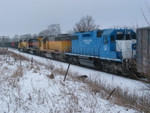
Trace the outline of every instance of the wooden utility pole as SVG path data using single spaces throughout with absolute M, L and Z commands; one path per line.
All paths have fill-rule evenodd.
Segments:
M 2 41 L 3 51 L 3 55 L 5 59 L 5 54 L 4 47 L 5 43 L 4 45 L 4 36 L 2 36 Z

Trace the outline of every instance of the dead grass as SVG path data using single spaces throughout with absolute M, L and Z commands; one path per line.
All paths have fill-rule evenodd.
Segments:
M 8 48 L 3 48 L 5 49 L 1 48 L 0 49 L 0 55 L 6 55 L 8 52 Z
M 113 93 L 113 97 L 116 99 L 112 100 L 112 101 L 117 104 L 123 106 L 130 108 L 133 108 L 141 112 L 148 113 L 150 113 L 150 99 L 148 95 L 147 95 L 140 97 L 135 94 L 133 95 L 128 95 L 128 91 L 127 89 L 124 93 L 123 90 L 118 87 L 114 94 Z
M 150 101 L 149 96 L 138 97 L 137 95 L 128 95 L 128 90 L 125 91 L 123 90 L 119 87 L 117 87 L 115 91 L 112 95 L 109 100 L 114 103 L 118 105 L 127 107 L 135 109 L 139 111 L 139 112 L 150 113 Z M 102 80 L 96 81 L 98 80 L 92 81 L 91 78 L 83 78 L 78 76 L 81 76 L 77 73 L 74 73 L 68 72 L 68 76 L 70 76 L 73 80 L 83 82 L 86 84 L 87 84 L 88 88 L 92 95 L 93 94 L 100 94 L 101 97 L 106 99 L 109 95 L 113 89 L 106 83 L 104 85 L 104 80 L 102 83 Z M 64 75 L 66 74 L 66 70 L 61 66 L 60 68 L 55 68 L 55 66 L 51 63 L 47 65 L 45 65 L 44 64 L 34 61 L 34 63 L 36 62 L 37 66 L 30 67 L 33 68 L 34 68 L 33 72 L 37 73 L 37 71 L 41 69 L 40 68 L 38 65 L 42 66 L 43 64 L 45 67 L 45 68 L 51 71 L 53 72 L 49 75 L 47 76 L 51 79 L 53 79 L 56 77 L 53 75 Z M 78 98 L 73 94 L 71 94 L 72 102 L 69 103 L 75 102 L 72 105 L 70 110 L 77 111 L 79 111 L 78 106 Z M 14 72 L 12 77 L 15 78 L 19 78 L 23 76 L 23 70 L 21 66 L 18 66 L 16 71 Z M 30 60 L 22 56 L 12 52 L 10 52 L 11 56 L 17 61 L 18 60 L 26 60 L 30 62 Z M 76 105 L 76 107 L 72 107 L 75 105 Z M 29 68 L 30 66 L 30 65 L 28 66 Z
M 40 68 L 38 64 L 35 65 L 35 70 L 41 71 L 40 70 Z
M 53 71 L 55 67 L 54 64 L 50 63 L 51 64 L 48 64 L 47 68 L 51 70 L 52 71 Z
M 33 73 L 38 73 L 38 70 L 34 69 L 33 68 Z
M 60 68 L 54 68 L 52 72 L 56 75 L 65 75 L 66 74 L 66 70 L 62 67 L 62 64 Z
M 110 101 L 120 106 L 122 106 L 134 109 L 140 112 L 149 113 L 150 113 L 150 99 L 148 95 L 146 96 L 144 96 L 140 97 L 135 94 L 133 95 L 129 95 L 128 92 L 129 92 L 127 88 L 125 91 L 123 90 L 119 87 L 117 87 L 115 91 L 112 95 L 109 100 Z M 83 82 L 86 84 L 87 84 L 89 90 L 93 95 L 93 93 L 96 94 L 100 94 L 102 98 L 107 99 L 107 98 L 110 94 L 112 91 L 113 90 L 111 86 L 110 86 L 106 83 L 103 81 L 102 83 L 102 80 L 97 81 L 97 80 L 94 81 L 90 78 L 89 80 L 88 78 L 84 79 L 81 78 L 78 73 L 73 73 L 69 72 L 68 75 L 68 76 L 72 77 L 73 80 Z M 65 70 L 62 71 L 62 69 L 58 69 L 56 70 L 60 73 L 58 74 L 64 74 L 65 72 Z
M 128 92 L 130 91 L 126 90 L 126 91 L 123 90 L 119 87 L 117 87 L 115 91 L 112 95 L 110 99 L 110 101 L 118 105 L 126 107 L 135 109 L 139 111 L 139 112 L 150 113 L 150 99 L 148 95 L 146 96 L 144 96 L 140 97 L 135 94 L 133 95 L 129 95 Z M 101 97 L 106 99 L 112 91 L 113 89 L 112 90 L 111 86 L 107 85 L 107 83 L 105 84 L 100 81 L 98 83 L 95 79 L 95 81 L 87 80 L 84 82 L 88 85 L 91 92 L 92 94 L 92 91 L 95 95 L 97 93 L 101 95 Z
M 48 78 L 53 79 L 55 78 L 54 74 L 52 73 L 49 75 L 47 75 Z
M 20 60 L 25 61 L 23 60 L 29 61 L 31 60 L 19 54 L 13 53 L 15 52 L 8 51 L 11 57 L 14 58 L 15 61 Z
M 18 77 L 22 77 L 23 75 L 23 70 L 21 66 L 18 66 L 16 71 L 13 73 L 12 77 L 17 78 Z

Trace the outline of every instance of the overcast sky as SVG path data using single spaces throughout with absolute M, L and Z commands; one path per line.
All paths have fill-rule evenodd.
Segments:
M 60 24 L 63 33 L 64 33 L 70 30 L 74 27 L 75 23 L 79 21 L 81 17 L 88 15 L 92 16 L 95 21 L 95 23 L 101 26 L 101 28 L 109 28 L 115 26 L 132 26 L 138 24 L 138 26 L 147 26 L 147 23 L 145 21 L 144 17 L 143 17 L 140 9 L 142 9 L 144 13 L 149 20 L 150 22 L 150 0 L 0 0 L 0 36 L 6 35 L 11 37 L 17 34 L 22 35 L 20 34 L 25 34 L 29 33 L 33 34 L 37 33 L 37 34 L 44 29 L 46 29 L 48 25 L 53 24 Z

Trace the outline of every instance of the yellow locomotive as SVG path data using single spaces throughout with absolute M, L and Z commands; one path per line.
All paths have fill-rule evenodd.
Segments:
M 62 34 L 55 36 L 39 37 L 32 39 L 26 39 L 26 40 L 24 39 L 20 40 L 18 48 L 20 50 L 31 53 L 36 54 L 47 57 L 52 58 L 59 60 L 64 60 L 65 54 L 63 53 L 67 52 L 71 52 L 71 40 L 76 38 L 75 36 L 71 36 L 67 34 Z
M 57 36 L 53 36 L 43 37 L 43 40 L 42 38 L 41 43 L 40 50 L 39 50 L 41 55 L 44 56 L 52 58 L 59 60 L 64 60 L 64 54 L 65 52 L 69 52 L 70 49 L 68 48 L 71 47 L 71 37 L 73 37 L 66 34 L 62 34 Z
M 21 39 L 19 42 L 18 46 L 18 50 L 23 51 L 27 51 L 27 39 Z

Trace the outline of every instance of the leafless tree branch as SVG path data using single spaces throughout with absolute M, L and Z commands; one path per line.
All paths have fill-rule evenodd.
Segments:
M 82 32 L 94 30 L 99 28 L 99 26 L 95 24 L 95 22 L 92 17 L 92 16 L 87 15 L 86 17 L 82 17 L 78 23 L 76 23 L 74 28 L 73 29 L 74 32 Z

